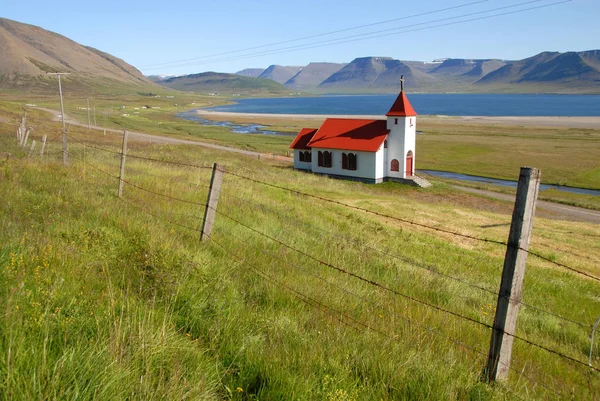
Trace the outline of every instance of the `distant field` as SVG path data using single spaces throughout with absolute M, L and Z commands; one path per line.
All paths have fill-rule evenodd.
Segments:
M 600 129 L 560 128 L 490 124 L 464 123 L 450 119 L 442 121 L 425 119 L 417 125 L 424 134 L 417 137 L 417 168 L 448 171 L 515 180 L 521 166 L 528 165 L 542 169 L 542 182 L 585 188 L 600 189 L 600 166 L 597 161 L 600 150 Z M 126 129 L 199 140 L 249 150 L 269 153 L 284 154 L 288 152 L 292 137 L 240 134 L 230 133 L 226 127 L 209 127 L 175 117 L 177 112 L 224 103 L 227 99 L 215 96 L 204 96 L 174 92 L 160 97 L 136 95 L 120 96 L 100 96 L 90 99 L 90 106 L 96 105 L 96 125 L 120 129 Z M 234 118 L 221 118 L 243 123 L 258 123 L 266 125 L 272 130 L 294 133 L 303 127 L 318 127 L 323 119 L 287 119 L 241 115 Z M 571 204 L 600 209 L 600 200 L 594 197 L 557 193 L 545 193 L 548 198 Z M 66 96 L 66 114 L 83 122 L 87 121 L 86 101 L 84 97 Z M 31 102 L 57 110 L 59 106 L 56 97 L 49 96 L 36 100 L 21 99 L 21 103 Z
M 522 127 L 494 125 L 474 125 L 446 122 L 424 122 L 417 128 L 425 133 L 418 136 L 417 143 L 419 158 L 417 168 L 450 171 L 483 176 L 514 179 L 518 172 L 520 166 L 533 166 L 542 170 L 542 182 L 547 183 L 596 189 L 600 189 L 600 129 L 581 129 Z

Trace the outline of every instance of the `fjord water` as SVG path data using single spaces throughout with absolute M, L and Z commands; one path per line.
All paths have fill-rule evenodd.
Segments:
M 481 116 L 600 116 L 600 95 L 501 94 L 408 94 L 409 100 L 419 115 Z M 364 115 L 384 115 L 398 95 L 334 95 L 336 96 L 269 98 L 237 99 L 235 104 L 213 107 L 208 110 L 247 113 L 288 114 Z

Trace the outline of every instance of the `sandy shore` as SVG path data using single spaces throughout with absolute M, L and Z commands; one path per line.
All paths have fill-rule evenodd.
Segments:
M 489 124 L 504 125 L 577 128 L 600 129 L 600 117 L 542 117 L 538 116 L 532 117 L 511 116 L 507 117 L 473 116 L 465 116 L 421 115 L 418 120 L 433 123 L 441 123 L 446 122 L 485 125 Z M 385 117 L 378 115 L 327 115 L 305 114 L 271 114 L 249 113 L 222 112 L 202 110 L 198 110 L 195 112 L 204 118 L 218 120 L 245 121 L 276 120 L 313 121 L 322 121 L 328 117 L 350 118 L 383 119 Z

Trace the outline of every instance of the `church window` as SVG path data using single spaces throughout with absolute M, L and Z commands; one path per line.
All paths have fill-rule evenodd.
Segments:
M 356 170 L 357 168 L 357 155 L 353 153 L 342 153 L 342 169 L 349 170 Z
M 304 154 L 304 161 L 307 162 L 312 162 L 312 153 L 309 151 L 305 151 Z
M 348 169 L 351 170 L 357 170 L 357 155 L 353 153 L 349 153 L 348 156 Z
M 326 152 L 323 152 L 323 167 L 332 167 L 332 153 L 328 151 L 324 151 Z
M 387 148 L 388 147 L 388 143 L 387 138 L 384 142 L 384 148 Z
M 322 167 L 323 165 L 323 153 L 322 151 L 318 151 L 318 166 Z
M 398 123 L 398 118 L 395 118 L 395 120 L 394 124 L 397 125 Z
M 304 162 L 305 160 L 305 156 L 304 152 L 301 152 L 300 150 L 299 155 L 299 161 Z

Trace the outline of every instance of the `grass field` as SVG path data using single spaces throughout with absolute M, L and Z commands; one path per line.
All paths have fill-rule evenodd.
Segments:
M 428 118 L 420 123 L 418 129 L 425 134 L 417 136 L 417 146 L 419 150 L 418 168 L 447 171 L 514 180 L 521 166 L 528 165 L 542 169 L 542 182 L 577 187 L 600 189 L 600 167 L 597 156 L 600 152 L 600 129 L 558 128 L 523 126 L 468 124 L 450 119 L 439 122 Z M 208 127 L 176 117 L 177 112 L 224 103 L 226 99 L 221 97 L 193 95 L 175 92 L 170 95 L 166 92 L 159 97 L 134 95 L 116 97 L 105 95 L 91 99 L 90 105 L 96 107 L 96 119 L 97 125 L 121 129 L 127 129 L 194 139 L 257 151 L 285 154 L 293 138 L 267 135 L 231 134 L 226 127 Z M 258 118 L 241 116 L 234 118 L 236 122 L 265 124 L 272 130 L 294 133 L 304 126 L 319 126 L 320 120 Z M 65 110 L 67 115 L 87 123 L 86 97 L 66 97 Z M 59 109 L 56 98 L 47 97 L 34 102 L 39 105 Z M 582 199 L 582 206 L 591 203 L 586 199 Z M 31 103 L 31 100 L 20 99 L 22 103 Z
M 0 168 L 0 286 L 2 293 L 0 392 L 3 399 L 61 398 L 98 399 L 312 399 L 335 400 L 450 399 L 592 399 L 600 396 L 599 373 L 585 366 L 590 348 L 589 333 L 600 312 L 597 283 L 542 259 L 529 256 L 517 336 L 583 362 L 583 365 L 515 339 L 513 369 L 507 384 L 488 385 L 480 381 L 488 346 L 505 246 L 425 228 L 432 227 L 494 241 L 506 241 L 512 205 L 456 192 L 441 182 L 428 191 L 391 183 L 376 186 L 328 179 L 292 170 L 288 165 L 191 147 L 130 143 L 124 200 L 115 197 L 120 155 L 97 150 L 78 141 L 118 152 L 120 135 L 89 134 L 84 128 L 70 127 L 70 167 L 62 167 L 59 139 L 51 143 L 43 160 L 15 147 L 14 132 L 21 114 L 20 105 L 1 103 L 0 138 L 3 151 Z M 600 228 L 596 225 L 547 219 L 537 216 L 530 249 L 550 260 L 599 276 Z M 214 232 L 209 241 L 198 241 L 212 162 L 218 162 L 226 171 Z M 394 216 L 386 218 L 257 183 L 250 178 Z M 46 114 L 35 110 L 28 115 L 35 134 L 59 132 L 59 123 L 48 123 Z M 181 162 L 195 167 L 152 162 L 134 156 Z M 592 350 L 593 366 L 600 369 L 598 342 Z M 380 284 L 375 287 L 355 276 Z

